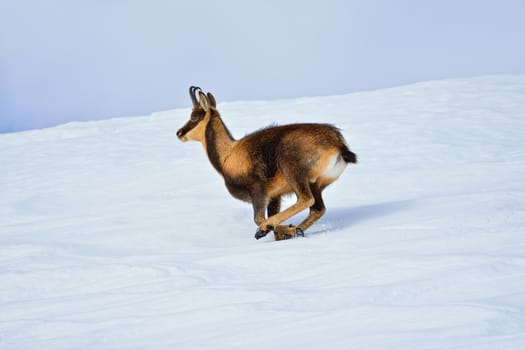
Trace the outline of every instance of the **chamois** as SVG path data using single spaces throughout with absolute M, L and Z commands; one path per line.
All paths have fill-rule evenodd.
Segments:
M 224 179 L 226 187 L 232 196 L 238 199 L 252 203 L 254 212 L 254 220 L 257 226 L 255 238 L 260 239 L 273 230 L 276 240 L 286 239 L 298 236 L 304 236 L 304 232 L 326 212 L 321 192 L 340 176 L 348 163 L 357 163 L 356 155 L 350 151 L 339 129 L 329 124 L 295 124 L 268 127 L 250 134 L 238 140 L 234 139 L 224 123 L 217 109 L 215 98 L 211 93 L 204 94 L 199 87 L 191 86 L 189 92 L 193 107 L 190 118 L 183 127 L 177 131 L 178 138 L 184 142 L 192 140 L 201 143 L 213 167 Z M 310 208 L 308 217 L 298 225 L 281 225 L 284 221 L 297 214 L 306 208 Z M 281 212 L 281 195 L 296 193 L 297 202 L 285 210 Z M 197 90 L 199 95 L 198 101 L 196 95 Z

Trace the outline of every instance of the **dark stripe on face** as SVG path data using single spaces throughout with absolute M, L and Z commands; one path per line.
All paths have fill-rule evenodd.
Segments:
M 187 133 L 193 129 L 204 119 L 205 115 L 205 111 L 201 109 L 194 109 L 191 114 L 190 117 L 189 121 L 181 128 L 177 131 L 177 136 L 180 138 L 184 137 Z

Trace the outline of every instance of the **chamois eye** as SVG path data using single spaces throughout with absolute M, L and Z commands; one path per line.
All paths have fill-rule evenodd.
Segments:
M 197 114 L 192 114 L 190 117 L 191 121 L 196 122 L 198 121 L 199 117 L 199 115 Z

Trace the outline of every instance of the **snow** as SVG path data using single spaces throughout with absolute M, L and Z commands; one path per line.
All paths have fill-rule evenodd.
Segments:
M 523 349 L 525 340 L 525 76 L 488 76 L 472 78 L 435 81 L 348 95 L 289 100 L 218 103 L 221 114 L 235 137 L 273 123 L 328 122 L 340 126 L 359 162 L 348 166 L 341 178 L 324 192 L 328 213 L 306 233 L 306 238 L 276 242 L 269 236 L 256 242 L 251 206 L 231 198 L 198 143 L 180 143 L 174 134 L 189 116 L 189 108 L 145 116 L 84 123 L 72 123 L 48 129 L 0 135 L 0 349 L 470 349 Z

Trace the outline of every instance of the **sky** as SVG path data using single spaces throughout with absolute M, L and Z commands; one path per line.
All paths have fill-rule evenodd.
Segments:
M 0 132 L 5 133 L 52 126 L 70 121 L 96 120 L 121 116 L 146 115 L 153 112 L 191 106 L 187 88 L 194 84 L 214 93 L 217 101 L 264 100 L 340 94 L 395 86 L 419 81 L 493 74 L 525 74 L 525 1 L 517 0 L 310 0 L 223 0 L 219 1 L 119 0 L 0 0 Z

